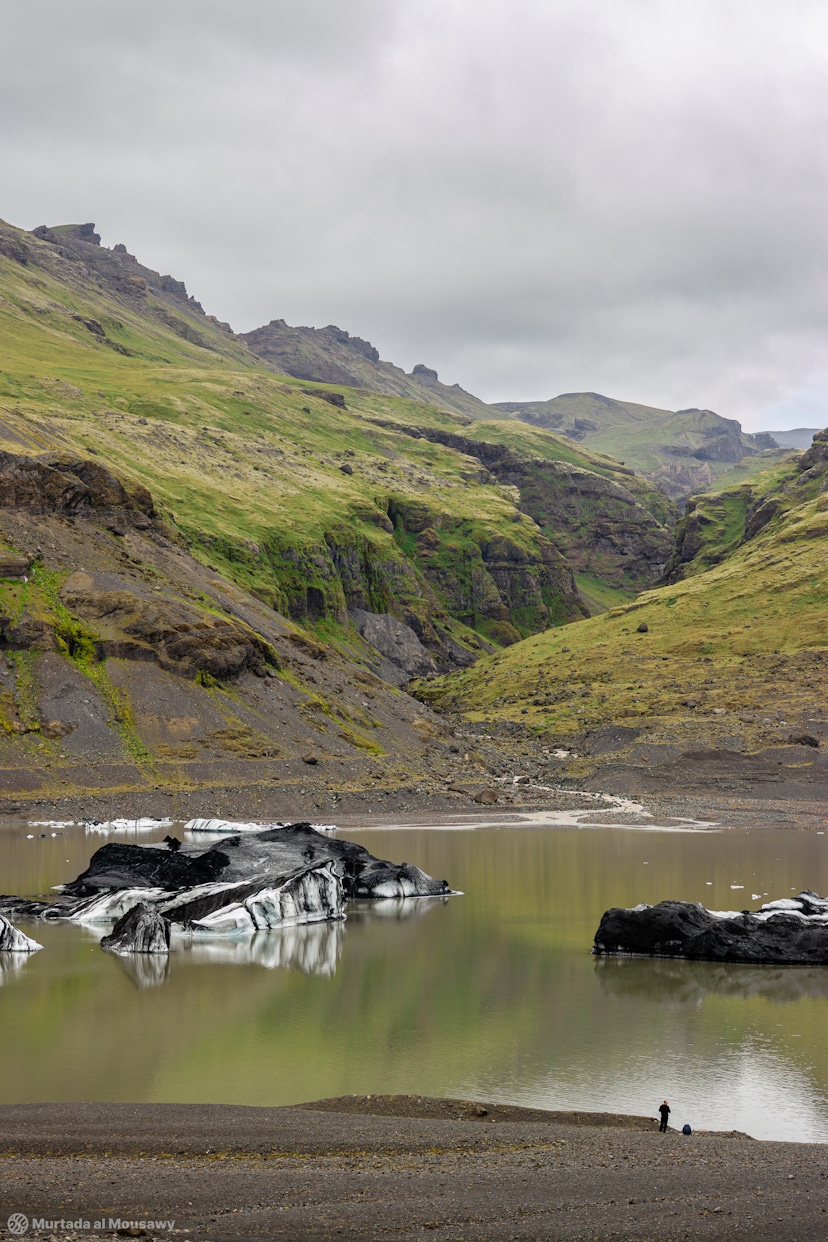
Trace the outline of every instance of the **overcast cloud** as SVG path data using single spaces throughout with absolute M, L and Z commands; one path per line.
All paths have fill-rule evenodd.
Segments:
M 183 279 L 208 310 L 245 331 L 275 317 L 320 326 L 332 321 L 375 342 L 383 356 L 408 368 L 421 360 L 487 400 L 538 399 L 585 389 L 668 408 L 711 407 L 751 428 L 828 424 L 828 351 L 826 347 L 828 7 L 820 0 L 237 0 L 1 0 L 0 215 L 20 227 L 95 220 L 106 244 L 123 241 L 143 262 Z

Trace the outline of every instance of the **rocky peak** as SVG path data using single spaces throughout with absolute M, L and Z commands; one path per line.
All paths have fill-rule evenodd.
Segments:
M 380 358 L 379 351 L 373 346 L 371 342 L 357 336 L 353 336 L 346 330 L 341 329 L 335 325 L 328 325 L 321 331 L 332 336 L 336 342 L 346 346 L 372 362 L 379 362 Z
M 421 380 L 430 379 L 436 381 L 439 379 L 437 371 L 426 367 L 423 363 L 418 363 L 412 368 L 411 376 Z

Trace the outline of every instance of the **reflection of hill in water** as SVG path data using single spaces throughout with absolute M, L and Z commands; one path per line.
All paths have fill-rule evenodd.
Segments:
M 10 951 L 8 952 L 0 952 L 0 986 L 11 981 L 16 976 L 31 957 L 31 953 Z
M 685 961 L 674 959 L 624 958 L 600 957 L 595 959 L 595 972 L 603 991 L 611 996 L 651 1002 L 699 1005 L 707 995 L 748 999 L 759 997 L 777 1003 L 793 1002 L 806 998 L 828 998 L 828 967 L 748 965 Z

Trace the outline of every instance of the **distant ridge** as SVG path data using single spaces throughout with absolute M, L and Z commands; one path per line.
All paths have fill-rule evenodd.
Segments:
M 680 499 L 709 488 L 747 458 L 780 451 L 780 444 L 770 433 L 745 434 L 738 421 L 723 417 L 709 409 L 690 408 L 673 411 L 615 399 L 594 392 L 565 393 L 544 402 L 498 402 L 496 408 L 532 424 L 582 442 L 595 452 L 607 454 L 653 479 L 671 498 Z
M 778 431 L 770 431 L 766 433 L 772 437 L 781 448 L 790 449 L 809 449 L 814 436 L 821 428 L 807 428 L 803 427 Z
M 368 341 L 332 324 L 322 328 L 288 325 L 284 319 L 275 320 L 242 336 L 249 349 L 281 373 L 302 380 L 343 385 L 433 403 L 445 409 L 474 418 L 498 418 L 498 411 L 455 384 L 450 386 L 440 381 L 436 370 L 417 363 L 410 374 L 389 362 L 381 360 L 378 350 Z

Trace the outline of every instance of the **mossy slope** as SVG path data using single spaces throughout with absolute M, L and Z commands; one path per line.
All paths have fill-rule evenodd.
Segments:
M 505 642 L 584 615 L 569 566 L 558 550 L 566 535 L 547 521 L 541 531 L 514 489 L 487 476 L 473 455 L 400 432 L 399 425 L 464 427 L 468 420 L 419 401 L 342 387 L 335 393 L 322 385 L 285 383 L 225 326 L 205 315 L 179 282 L 143 267 L 128 254 L 100 248 L 90 226 L 48 230 L 36 238 L 7 226 L 0 229 L 0 403 L 0 446 L 14 452 L 67 451 L 96 454 L 122 476 L 143 483 L 200 559 L 290 618 L 304 623 L 345 622 L 350 606 L 391 613 L 405 620 L 437 653 L 478 653 L 481 639 Z M 516 451 L 569 462 L 599 478 L 623 477 L 660 526 L 666 514 L 654 491 L 613 465 L 550 435 L 519 427 Z M 613 564 L 610 584 L 633 592 L 641 581 L 621 581 Z M 489 425 L 493 436 L 502 436 L 498 422 Z
M 828 545 L 828 433 L 823 433 L 812 449 L 744 485 L 696 500 L 680 529 L 673 584 L 640 594 L 635 601 L 562 631 L 535 636 L 462 672 L 421 686 L 417 692 L 432 705 L 494 728 L 527 730 L 548 742 L 574 745 L 608 727 L 628 729 L 652 742 L 692 746 L 757 747 L 787 738 L 787 731 L 811 718 L 824 719 L 828 677 L 828 577 L 825 572 L 825 550 Z

